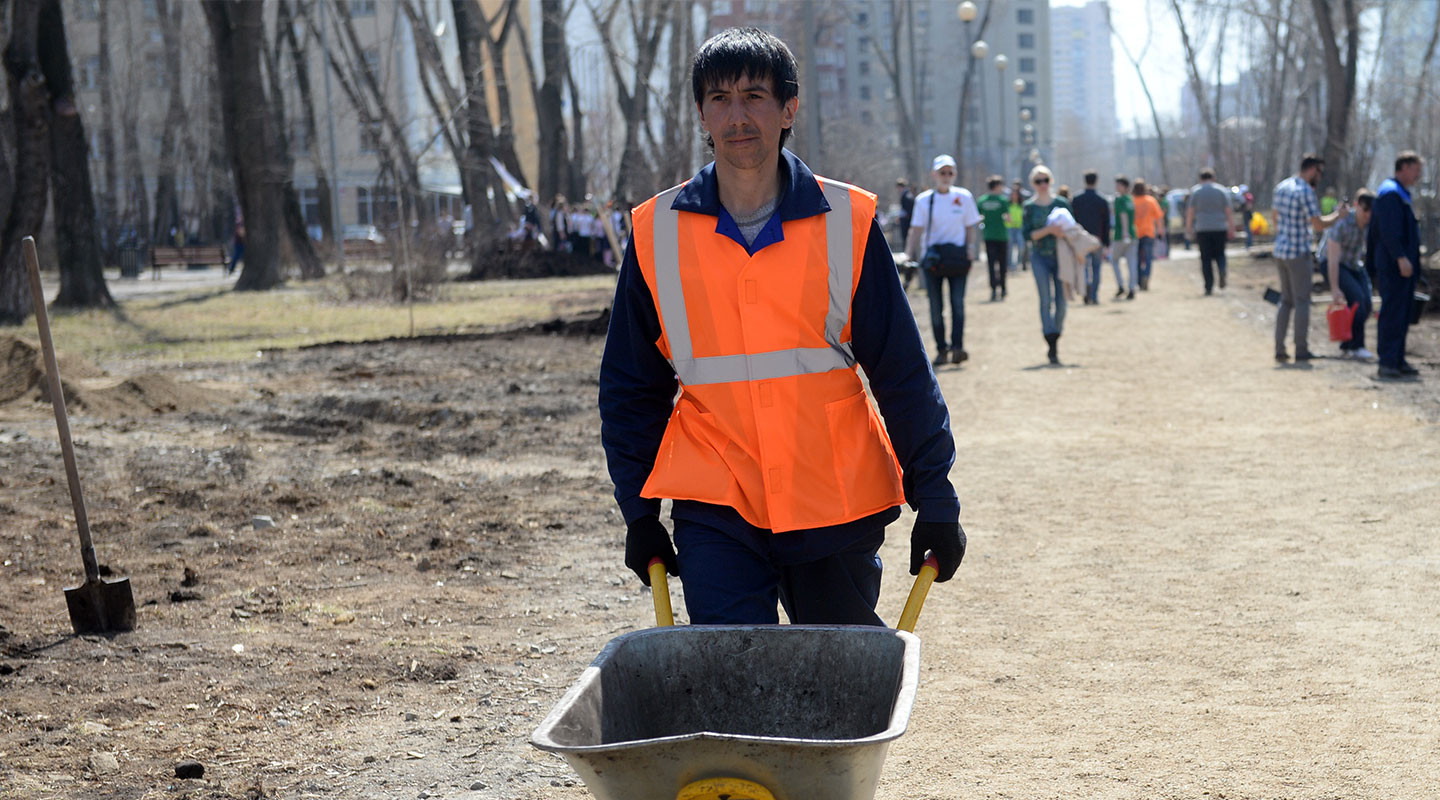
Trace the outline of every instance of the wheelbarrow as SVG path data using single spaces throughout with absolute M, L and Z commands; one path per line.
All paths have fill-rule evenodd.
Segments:
M 653 561 L 650 572 L 659 626 L 612 639 L 531 736 L 534 747 L 561 754 L 599 800 L 873 800 L 889 744 L 905 732 L 918 685 L 919 639 L 911 632 L 937 570 L 933 557 L 922 566 L 896 630 L 863 626 L 673 626 L 664 565 Z

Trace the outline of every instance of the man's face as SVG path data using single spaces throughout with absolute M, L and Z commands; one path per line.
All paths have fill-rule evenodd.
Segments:
M 1124 183 L 1116 181 L 1115 186 L 1115 195 L 1128 195 L 1130 191 L 1130 187 Z
M 1408 188 L 1417 184 L 1421 178 L 1423 173 L 1423 162 L 1416 161 L 1407 163 L 1397 172 L 1397 180 Z
M 1301 177 L 1313 188 L 1317 187 L 1320 180 L 1324 172 L 1324 165 L 1314 166 L 1301 172 Z
M 755 169 L 774 162 L 778 156 L 781 131 L 792 127 L 798 106 L 798 98 L 792 98 L 782 105 L 773 91 L 772 80 L 744 77 L 728 84 L 708 87 L 697 108 L 703 129 L 713 140 L 717 160 L 737 169 Z
M 956 171 L 954 167 L 944 166 L 937 170 L 933 171 L 932 173 L 937 191 L 944 193 L 949 191 L 953 184 L 956 176 Z
M 1363 229 L 1368 225 L 1371 217 L 1371 210 L 1358 205 L 1356 205 L 1354 209 L 1355 220 L 1357 225 Z

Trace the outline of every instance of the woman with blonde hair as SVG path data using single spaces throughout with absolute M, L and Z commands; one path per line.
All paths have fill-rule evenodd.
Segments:
M 1070 204 L 1062 198 L 1050 195 L 1054 176 L 1045 165 L 1036 165 L 1029 175 L 1034 194 L 1024 205 L 1022 217 L 1022 233 L 1031 244 L 1031 265 L 1039 296 L 1040 315 L 1043 334 L 1048 346 L 1048 359 L 1050 364 L 1059 366 L 1058 343 L 1062 330 L 1066 309 L 1064 290 L 1059 274 L 1057 243 L 1063 227 L 1050 222 L 1050 214 L 1060 209 L 1071 212 Z

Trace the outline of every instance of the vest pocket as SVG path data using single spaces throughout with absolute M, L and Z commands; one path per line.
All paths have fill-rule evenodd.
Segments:
M 833 452 L 832 462 L 847 516 L 855 518 L 896 505 L 903 501 L 896 461 L 886 435 L 871 408 L 866 394 L 861 391 L 852 396 L 826 404 L 825 409 Z

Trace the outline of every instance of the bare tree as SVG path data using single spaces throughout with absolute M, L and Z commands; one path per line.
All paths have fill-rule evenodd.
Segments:
M 235 286 L 237 290 L 267 290 L 280 284 L 282 280 L 277 249 L 283 222 L 282 170 L 276 162 L 277 138 L 261 67 L 264 40 L 264 0 L 202 0 L 213 42 L 225 135 L 245 224 L 246 248 L 243 271 Z
M 505 49 L 510 35 L 517 27 L 519 0 L 507 0 L 498 11 L 495 19 L 487 21 L 478 28 L 484 38 L 496 92 L 496 105 L 499 122 L 495 138 L 495 147 L 497 156 L 506 169 L 522 184 L 528 184 L 515 149 L 515 133 L 509 76 L 505 61 Z M 495 34 L 490 33 L 496 21 L 500 21 L 500 31 Z M 527 49 L 523 41 L 520 49 Z
M 624 144 L 614 187 L 614 195 L 621 197 L 648 195 L 656 188 L 652 165 L 641 148 L 641 137 L 649 121 L 650 77 L 657 62 L 660 42 L 675 0 L 632 0 L 626 4 L 635 56 L 628 85 L 620 46 L 613 33 L 614 22 L 621 5 L 611 2 L 603 12 L 593 0 L 586 0 L 596 26 L 601 34 L 601 40 L 617 91 L 617 101 L 623 117 L 625 130 Z
M 1417 112 L 1424 107 L 1425 94 L 1429 84 L 1430 70 L 1440 38 L 1440 12 L 1436 12 L 1434 22 L 1429 40 L 1421 60 L 1419 79 L 1414 86 L 1414 99 L 1410 106 L 1416 113 L 1410 114 L 1410 119 L 1408 139 L 1412 144 L 1418 141 L 1419 125 L 1421 119 L 1427 115 Z M 1387 41 L 1382 37 L 1380 41 Z
M 59 0 L 45 0 L 40 12 L 38 33 L 39 55 L 53 111 L 51 122 L 52 187 L 58 264 L 61 288 L 55 302 L 57 306 L 73 308 L 107 308 L 115 305 L 104 279 L 88 153 L 88 142 L 79 110 L 74 99 L 74 86 L 62 9 Z
M 39 16 L 43 0 L 13 0 L 9 41 L 4 50 L 4 62 L 10 98 L 10 115 L 14 145 L 13 160 L 0 163 L 0 212 L 4 212 L 4 227 L 0 239 L 0 325 L 18 325 L 25 321 L 32 309 L 26 274 L 20 259 L 22 238 L 37 234 L 43 220 L 47 201 L 50 160 L 50 99 L 39 60 L 38 45 Z M 0 158 L 5 158 L 7 148 L 0 148 Z M 7 10 L 0 6 L 0 16 Z
M 1223 166 L 1219 163 L 1222 156 L 1222 146 L 1220 136 L 1219 101 L 1220 85 L 1216 84 L 1216 100 L 1213 106 L 1209 102 L 1210 93 L 1201 74 L 1199 47 L 1192 36 L 1179 0 L 1170 0 L 1175 19 L 1179 30 L 1188 77 L 1188 84 L 1206 131 L 1210 157 L 1217 172 L 1224 174 Z M 1218 38 L 1224 42 L 1223 24 Z M 1217 55 L 1216 66 L 1218 70 L 1219 60 Z
M 181 85 L 182 63 L 181 45 L 184 2 L 175 2 L 172 6 L 169 0 L 156 0 L 156 12 L 160 25 L 164 57 L 164 71 L 163 78 L 168 94 L 167 114 L 161 132 L 161 154 L 174 153 L 177 136 L 187 122 Z M 157 162 L 157 180 L 156 184 L 153 227 L 150 240 L 169 243 L 168 231 L 181 225 L 180 212 L 176 186 L 177 159 L 161 157 Z
M 476 224 L 470 233 L 469 249 L 471 254 L 473 275 L 482 278 L 486 269 L 475 233 L 477 228 L 488 238 L 497 234 L 501 224 L 510 217 L 503 186 L 491 162 L 495 152 L 495 138 L 488 107 L 484 62 L 481 52 L 482 40 L 480 10 L 473 0 L 452 0 L 452 11 L 455 21 L 466 100 L 464 104 L 467 140 L 465 155 L 460 165 L 462 171 L 470 173 L 468 179 L 472 188 L 472 213 Z
M 1326 95 L 1324 158 L 1330 170 L 1343 185 L 1351 184 L 1350 145 L 1349 135 L 1356 89 L 1359 40 L 1358 9 L 1355 0 L 1341 0 L 1340 9 L 1342 16 L 1344 40 L 1338 39 L 1331 0 L 1312 0 L 1324 58 Z
M 125 214 L 136 237 L 142 244 L 150 241 L 151 213 L 140 146 L 140 93 L 143 80 L 141 59 L 134 57 L 137 50 L 133 17 L 134 7 L 127 4 L 125 8 L 125 39 L 127 51 L 131 56 L 127 61 L 124 90 L 120 110 L 123 155 L 122 162 L 125 174 L 124 182 L 126 189 Z
M 911 105 L 917 98 L 912 94 L 907 98 L 904 69 L 900 55 L 905 52 L 914 52 L 913 47 L 908 50 L 901 46 L 902 24 L 912 12 L 911 4 L 890 0 L 890 46 L 887 51 L 881 47 L 877 39 L 871 39 L 875 54 L 890 80 L 895 102 L 895 112 L 899 125 L 906 172 L 910 174 L 919 174 L 923 171 L 919 153 L 916 121 L 912 113 Z
M 295 15 L 289 0 L 280 0 L 278 16 L 288 21 L 286 25 L 277 25 L 277 29 L 282 33 L 295 69 L 295 81 L 301 102 L 300 117 L 304 132 L 304 139 L 308 156 L 315 174 L 318 210 L 321 220 L 322 240 L 332 247 L 337 240 L 338 232 L 334 230 L 333 195 L 329 176 L 317 147 L 319 139 L 312 84 L 310 80 L 308 38 L 303 41 L 296 33 L 296 26 L 289 23 L 294 21 Z
M 301 276 L 307 279 L 316 279 L 324 276 L 324 266 L 307 230 L 297 192 L 294 185 L 294 158 L 291 148 L 289 127 L 280 75 L 283 46 L 287 29 L 293 30 L 294 21 L 287 2 L 280 0 L 279 11 L 276 18 L 277 27 L 272 49 L 261 48 L 269 84 L 270 110 L 274 117 L 273 128 L 275 135 L 276 152 L 274 157 L 280 176 L 285 241 L 298 264 Z
M 537 124 L 539 135 L 539 172 L 536 186 L 541 200 L 549 204 L 567 183 L 571 167 L 567 133 L 563 113 L 562 90 L 565 77 L 565 27 L 566 15 L 562 9 L 562 0 L 541 0 L 541 53 L 543 72 L 537 95 Z
M 1120 43 L 1122 52 L 1135 70 L 1148 105 L 1157 140 L 1162 179 L 1166 184 L 1170 183 L 1165 151 L 1165 138 L 1160 118 L 1141 63 L 1150 48 L 1152 26 L 1146 25 L 1147 34 L 1145 42 L 1138 55 L 1132 55 L 1127 44 L 1114 28 L 1112 20 L 1111 25 L 1112 36 Z M 1148 21 L 1150 11 L 1148 1 L 1145 6 Z
M 117 192 L 118 184 L 115 132 L 113 86 L 113 68 L 110 52 L 110 38 L 112 34 L 110 24 L 109 4 L 97 2 L 98 46 L 98 78 L 100 94 L 100 154 L 104 172 L 103 187 L 100 197 L 100 216 L 103 224 L 104 262 L 114 262 L 119 229 Z

